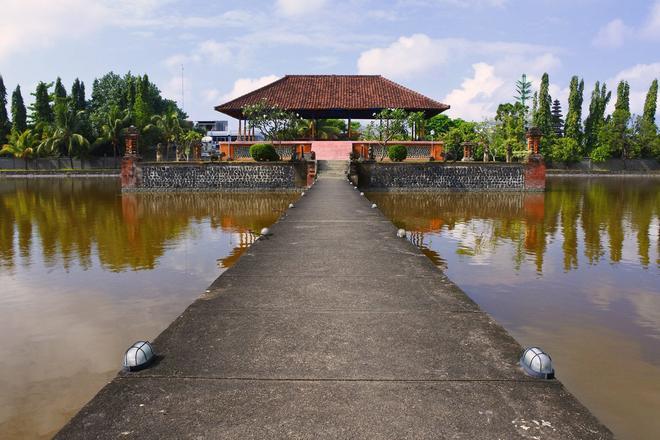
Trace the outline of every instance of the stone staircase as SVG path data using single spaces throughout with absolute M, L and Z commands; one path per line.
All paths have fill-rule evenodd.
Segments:
M 317 160 L 317 170 L 319 177 L 328 178 L 346 178 L 347 173 L 348 169 L 348 160 Z

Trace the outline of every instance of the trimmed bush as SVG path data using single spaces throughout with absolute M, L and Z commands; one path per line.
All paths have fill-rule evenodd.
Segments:
M 394 145 L 388 147 L 388 156 L 390 160 L 396 162 L 400 162 L 405 160 L 407 156 L 407 148 L 402 145 Z
M 275 149 L 272 144 L 255 144 L 250 147 L 249 153 L 251 157 L 256 161 L 277 161 L 280 159 Z

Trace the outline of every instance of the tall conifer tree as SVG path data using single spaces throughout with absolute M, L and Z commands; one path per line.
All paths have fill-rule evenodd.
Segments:
M 63 99 L 67 97 L 67 93 L 66 90 L 63 85 L 60 77 L 57 77 L 54 90 L 55 99 Z
M 31 112 L 30 116 L 31 122 L 34 126 L 42 122 L 47 123 L 52 123 L 54 120 L 54 113 L 51 104 L 51 98 L 48 91 L 52 84 L 53 83 L 47 84 L 43 82 L 39 82 L 37 86 L 36 90 L 33 94 L 35 101 L 30 107 Z
M 533 120 L 534 125 L 540 129 L 543 134 L 543 136 L 547 138 L 552 137 L 553 133 L 552 125 L 551 104 L 551 98 L 549 92 L 549 77 L 547 73 L 544 73 L 542 77 L 538 97 L 538 107 Z
M 584 130 L 584 146 L 586 154 L 590 154 L 596 146 L 598 142 L 598 135 L 601 127 L 605 120 L 605 110 L 611 98 L 611 91 L 608 93 L 606 83 L 601 84 L 597 81 L 591 96 L 589 114 L 585 121 Z
M 17 86 L 12 95 L 11 111 L 12 117 L 12 129 L 20 133 L 27 129 L 27 113 L 23 98 L 21 92 L 20 85 Z
M 644 106 L 643 119 L 655 125 L 655 118 L 657 110 L 658 84 L 658 80 L 654 79 L 647 93 L 645 102 Z
M 7 93 L 2 76 L 0 74 L 0 146 L 6 143 L 6 141 L 11 129 L 11 124 L 9 120 L 7 109 Z
M 582 107 L 583 103 L 584 81 L 582 80 L 578 80 L 578 76 L 573 76 L 570 83 L 569 101 L 569 105 L 564 127 L 564 136 L 572 139 L 576 141 L 578 145 L 582 145 L 583 132 L 582 125 Z

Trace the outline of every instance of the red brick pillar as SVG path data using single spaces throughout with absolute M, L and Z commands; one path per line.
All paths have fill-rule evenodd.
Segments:
M 528 157 L 525 166 L 525 190 L 534 191 L 544 191 L 545 189 L 546 166 L 542 155 L 540 154 L 539 149 L 540 142 L 542 135 L 540 130 L 536 127 L 531 127 L 526 134 L 528 149 Z

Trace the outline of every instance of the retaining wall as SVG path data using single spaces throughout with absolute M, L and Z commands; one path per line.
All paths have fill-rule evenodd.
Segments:
M 307 183 L 307 164 L 303 162 L 237 163 L 228 162 L 214 163 L 151 163 L 141 162 L 132 158 L 124 158 L 122 166 L 121 178 L 123 191 L 166 191 L 243 190 L 294 190 L 306 187 Z
M 359 186 L 371 190 L 396 191 L 543 191 L 545 187 L 545 166 L 541 160 L 531 162 L 527 164 L 479 163 L 441 163 L 437 162 L 419 163 L 387 163 L 369 162 L 355 163 L 351 168 L 351 173 Z

